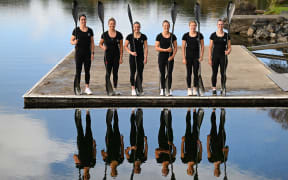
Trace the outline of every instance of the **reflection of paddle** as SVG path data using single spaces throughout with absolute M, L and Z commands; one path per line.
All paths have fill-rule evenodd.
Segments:
M 105 168 L 103 180 L 106 180 L 107 172 L 107 163 L 105 161 Z
M 136 151 L 137 149 L 136 149 L 134 150 L 133 159 L 133 168 L 131 174 L 130 179 L 133 180 L 134 175 L 135 163 L 136 155 Z M 136 112 L 133 112 L 134 117 L 135 117 L 133 122 L 130 123 L 133 123 L 134 126 L 136 126 L 136 140 L 135 144 L 136 148 L 137 148 L 137 144 L 138 132 L 138 127 L 135 125 L 137 117 L 137 112 L 136 114 L 136 118 L 134 113 Z M 133 149 L 132 148 L 132 143 L 131 146 L 131 154 Z M 128 10 L 129 8 L 129 3 L 128 5 Z
M 226 113 L 224 108 L 221 109 L 220 120 L 220 125 L 223 125 L 222 130 L 222 137 L 223 135 L 222 139 L 223 143 L 223 148 L 225 147 L 225 143 L 224 134 L 225 130 L 224 129 L 225 119 Z M 224 180 L 225 180 L 229 179 L 227 177 L 226 166 L 226 162 L 225 153 L 222 148 L 223 155 L 224 161 L 224 171 L 225 175 L 224 176 Z
M 172 129 L 169 124 L 170 124 L 170 122 L 172 127 L 172 120 L 171 113 L 171 111 L 170 113 L 168 109 L 164 109 L 164 118 L 167 130 L 168 142 L 170 141 L 170 135 L 172 134 L 169 134 L 169 128 L 171 128 L 171 131 Z M 175 177 L 175 175 L 173 169 L 173 165 L 171 151 L 172 153 L 172 147 L 170 146 L 174 146 L 173 143 L 173 142 L 170 143 L 173 145 L 168 144 L 169 148 L 169 162 L 171 165 L 171 180 L 177 179 Z M 174 154 L 174 149 L 173 152 Z
M 140 94 L 143 92 L 142 83 L 140 79 L 138 69 L 137 60 L 136 56 L 134 56 L 135 64 L 137 73 L 136 78 L 136 88 Z M 134 50 L 135 53 L 136 51 L 135 42 L 134 35 L 133 22 L 132 15 L 129 3 L 128 6 L 128 15 L 132 30 L 132 38 Z M 131 51 L 132 49 L 130 45 Z
M 75 35 L 77 41 L 77 30 L 78 14 L 78 2 L 75 0 L 72 3 L 72 15 L 74 20 L 75 26 Z M 74 81 L 74 94 L 76 95 L 80 95 L 81 93 L 81 91 L 79 79 L 76 75 Z M 75 53 L 75 60 L 76 58 L 76 51 Z
M 200 5 L 198 2 L 196 2 L 194 8 L 195 19 L 196 19 L 198 26 L 198 37 L 199 53 L 199 58 L 201 54 L 201 49 L 200 34 Z M 205 90 L 201 74 L 201 62 L 199 62 L 198 77 L 198 89 L 197 87 L 198 92 L 198 96 L 200 96 L 204 95 Z
M 198 142 L 200 135 L 200 128 L 203 120 L 204 114 L 204 113 L 203 109 L 199 108 L 201 109 L 198 109 L 197 116 L 197 123 L 196 121 L 197 125 L 197 147 L 196 162 L 196 172 L 194 178 L 194 180 L 198 179 L 198 161 L 199 157 L 198 156 L 200 149 Z M 193 123 L 195 123 L 194 121 Z
M 104 7 L 102 2 L 100 1 L 98 1 L 98 15 L 102 24 L 102 29 L 103 35 L 104 37 Z M 105 82 L 107 95 L 114 95 L 114 93 L 110 79 L 110 76 L 106 76 L 105 77 Z M 107 65 L 108 61 L 106 55 L 106 51 L 104 54 L 104 58 L 106 71 L 106 75 L 107 75 Z M 105 46 L 106 45 L 105 43 L 105 39 L 103 36 L 104 42 Z
M 171 16 L 173 25 L 172 26 L 172 34 L 169 36 L 171 36 L 170 39 L 170 46 L 172 49 L 173 41 L 174 28 L 175 24 L 177 15 L 177 5 L 175 1 L 174 1 L 171 8 Z M 169 85 L 168 81 L 169 63 L 170 63 L 168 60 L 167 67 L 167 71 L 165 79 L 165 84 L 167 92 L 168 92 L 168 95 L 171 93 L 169 92 L 168 91 L 169 90 L 168 83 Z M 172 54 L 172 53 L 171 51 L 169 54 L 169 58 Z M 178 47 L 173 47 L 176 48 Z
M 228 31 L 227 38 L 226 43 L 227 41 L 226 47 L 226 51 L 228 48 L 228 38 L 230 31 L 230 25 L 235 9 L 235 4 L 231 1 L 229 1 L 227 8 L 227 13 L 228 27 Z M 223 81 L 221 85 L 222 85 L 222 96 L 226 96 L 226 73 L 227 59 L 227 55 L 225 55 L 224 73 Z

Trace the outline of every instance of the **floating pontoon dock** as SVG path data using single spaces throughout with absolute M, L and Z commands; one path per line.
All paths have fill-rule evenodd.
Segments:
M 214 107 L 280 107 L 287 106 L 288 102 L 288 94 L 280 89 L 268 76 L 273 72 L 244 47 L 236 45 L 232 47 L 232 52 L 229 56 L 227 75 L 227 96 L 211 96 L 211 77 L 212 71 L 208 61 L 208 47 L 205 48 L 204 62 L 202 62 L 202 75 L 206 91 L 205 95 L 200 97 L 192 96 L 187 96 L 186 77 L 186 67 L 182 62 L 182 53 L 179 46 L 175 60 L 173 75 L 173 84 L 172 82 L 173 96 L 166 97 L 159 96 L 159 78 L 157 58 L 157 53 L 153 46 L 149 46 L 148 64 L 145 64 L 143 85 L 145 96 L 131 96 L 129 76 L 130 75 L 128 55 L 125 51 L 123 57 L 124 63 L 120 65 L 118 87 L 122 94 L 119 96 L 107 96 L 105 89 L 105 69 L 103 59 L 103 51 L 98 47 L 95 48 L 95 60 L 92 62 L 90 87 L 94 95 L 74 95 L 73 88 L 73 84 L 75 71 L 74 50 L 65 57 L 30 90 L 24 96 L 24 104 L 25 108 L 63 108 L 86 107 L 187 107 L 191 106 Z M 81 79 L 81 86 L 84 90 L 84 68 Z M 217 85 L 220 89 L 220 72 L 219 72 Z

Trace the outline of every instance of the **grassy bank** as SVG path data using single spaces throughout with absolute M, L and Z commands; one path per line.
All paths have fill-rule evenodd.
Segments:
M 272 0 L 268 9 L 265 13 L 266 14 L 281 14 L 281 13 L 286 11 L 287 13 L 288 11 L 288 2 L 283 4 L 278 4 L 277 5 L 276 0 Z

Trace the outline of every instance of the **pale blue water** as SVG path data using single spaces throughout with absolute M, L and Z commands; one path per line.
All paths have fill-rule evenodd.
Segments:
M 0 80 L 1 84 L 0 93 L 0 152 L 1 156 L 0 179 L 78 179 L 78 173 L 73 160 L 73 154 L 78 152 L 76 142 L 77 133 L 74 118 L 74 109 L 44 110 L 24 110 L 22 95 L 29 89 L 44 75 L 64 56 L 73 48 L 69 42 L 74 23 L 71 14 L 71 1 L 49 0 L 0 0 Z M 226 112 L 226 122 L 225 126 L 227 138 L 226 143 L 230 149 L 227 164 L 227 173 L 228 179 L 287 179 L 288 145 L 287 141 L 288 135 L 287 110 L 267 109 L 246 109 L 228 108 Z M 158 146 L 157 139 L 160 122 L 160 108 L 155 109 L 143 109 L 143 121 L 145 132 L 148 138 L 148 161 L 142 165 L 142 171 L 140 175 L 134 175 L 134 179 L 169 179 L 171 174 L 164 178 L 161 173 L 161 166 L 157 164 L 154 155 L 154 151 Z M 134 19 L 142 22 L 142 31 L 148 35 L 150 44 L 154 44 L 154 38 L 161 30 L 161 23 L 163 19 L 170 19 L 169 9 L 170 5 L 161 1 L 131 2 Z M 106 128 L 105 119 L 107 109 L 90 109 L 93 135 L 97 145 L 97 161 L 95 167 L 90 170 L 91 179 L 103 179 L 105 166 L 99 151 L 105 148 L 105 139 Z M 174 135 L 174 143 L 177 148 L 176 160 L 173 165 L 176 179 L 192 179 L 186 173 L 187 166 L 180 161 L 180 152 L 181 138 L 185 132 L 185 118 L 187 109 L 172 109 L 172 124 Z M 198 168 L 199 179 L 223 179 L 224 173 L 224 164 L 221 165 L 221 178 L 213 177 L 213 165 L 207 161 L 206 138 L 210 131 L 211 126 L 210 119 L 212 109 L 204 109 L 205 114 L 200 133 L 200 139 L 203 144 L 203 159 Z M 213 25 L 218 17 L 224 16 L 226 1 L 222 0 L 217 1 L 207 0 L 203 9 L 204 14 L 201 20 L 201 27 L 207 46 L 209 34 L 217 27 Z M 127 1 L 105 1 L 105 13 L 108 17 L 113 16 L 118 20 L 117 27 L 125 36 L 130 32 L 130 27 L 126 12 Z M 193 17 L 193 7 L 191 1 L 182 1 L 176 24 L 175 32 L 180 43 L 183 32 L 188 31 L 187 21 Z M 88 14 L 88 25 L 94 29 L 96 43 L 98 43 L 101 31 L 96 9 L 97 1 L 82 1 L 81 11 Z M 120 131 L 124 138 L 125 149 L 129 144 L 130 120 L 131 109 L 118 109 Z M 133 167 L 125 159 L 123 164 L 118 167 L 118 179 L 129 179 Z M 85 108 L 82 112 L 83 125 L 85 128 Z M 216 109 L 218 125 L 219 123 L 220 109 Z M 108 166 L 107 179 L 111 179 L 110 170 Z

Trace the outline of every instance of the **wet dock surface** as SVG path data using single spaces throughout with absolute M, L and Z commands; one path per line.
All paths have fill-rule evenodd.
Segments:
M 73 85 L 75 70 L 74 51 L 71 52 L 64 58 L 31 89 L 24 96 L 25 107 L 45 107 L 50 105 L 54 107 L 77 107 L 77 105 L 83 106 L 88 98 L 94 105 L 104 106 L 114 106 L 119 105 L 123 102 L 122 106 L 132 104 L 137 105 L 150 106 L 149 104 L 157 106 L 163 103 L 168 103 L 167 106 L 177 106 L 179 101 L 188 100 L 187 102 L 182 102 L 182 107 L 187 103 L 192 106 L 191 102 L 196 103 L 206 100 L 205 104 L 201 104 L 206 106 L 210 104 L 214 106 L 219 103 L 222 105 L 229 103 L 224 99 L 234 102 L 235 99 L 239 99 L 238 103 L 241 101 L 243 105 L 250 101 L 260 99 L 274 99 L 277 106 L 277 96 L 286 101 L 286 94 L 267 76 L 273 72 L 260 61 L 250 52 L 245 47 L 244 46 L 232 46 L 232 53 L 228 56 L 227 81 L 227 96 L 223 97 L 219 96 L 215 97 L 211 97 L 211 79 L 212 71 L 211 67 L 208 63 L 208 47 L 205 48 L 204 60 L 202 63 L 202 76 L 206 92 L 203 97 L 187 97 L 186 74 L 186 67 L 182 62 L 182 54 L 180 46 L 175 59 L 172 88 L 174 93 L 172 97 L 159 97 L 159 75 L 157 57 L 158 53 L 155 51 L 154 46 L 149 46 L 148 62 L 145 66 L 144 71 L 143 87 L 145 95 L 141 97 L 131 97 L 129 61 L 129 55 L 124 50 L 123 60 L 123 64 L 120 65 L 119 72 L 118 89 L 122 92 L 121 96 L 107 96 L 105 89 L 105 68 L 103 60 L 103 51 L 98 47 L 95 48 L 95 57 L 91 67 L 91 74 L 90 87 L 94 95 L 87 95 L 75 96 L 73 90 Z M 81 79 L 81 87 L 84 91 L 84 68 Z M 220 72 L 218 78 L 217 88 L 220 89 Z M 265 102 L 270 100 L 264 100 L 261 104 L 265 105 Z M 120 99 L 125 99 L 125 102 Z

